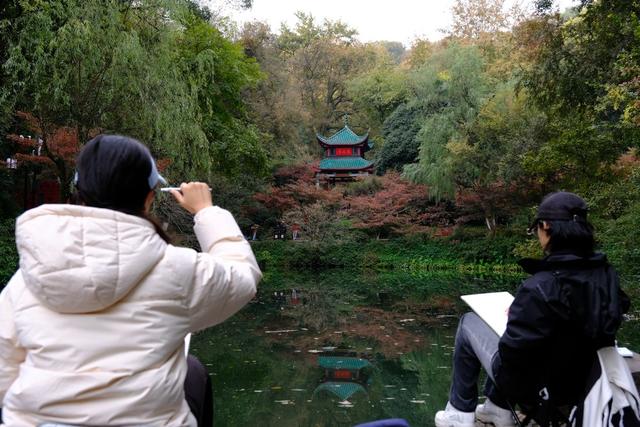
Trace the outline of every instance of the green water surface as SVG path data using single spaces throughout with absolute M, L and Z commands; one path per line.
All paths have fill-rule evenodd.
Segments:
M 310 274 L 282 273 L 266 275 L 256 299 L 231 319 L 194 337 L 191 351 L 208 367 L 214 384 L 215 426 L 348 426 L 383 418 L 404 418 L 413 426 L 432 426 L 435 412 L 446 405 L 451 373 L 451 360 L 457 318 L 466 309 L 459 299 L 461 294 L 505 290 L 514 293 L 523 276 L 512 274 L 481 276 L 439 271 L 368 273 L 340 270 Z M 320 366 L 321 357 L 344 357 L 345 366 L 368 366 L 354 371 L 342 370 L 340 380 L 330 378 L 336 373 Z M 634 321 L 626 324 L 621 335 L 622 344 L 639 342 Z

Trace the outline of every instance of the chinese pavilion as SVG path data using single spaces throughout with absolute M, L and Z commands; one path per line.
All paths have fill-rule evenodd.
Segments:
M 328 138 L 316 133 L 317 141 L 324 150 L 324 155 L 319 166 L 319 171 L 316 176 L 316 183 L 319 184 L 320 180 L 332 182 L 341 181 L 349 181 L 353 180 L 357 177 L 370 175 L 373 171 L 373 163 L 365 159 L 363 154 L 374 146 L 369 140 L 368 132 L 361 136 L 353 132 L 349 127 L 345 118 L 345 126 L 340 130 Z

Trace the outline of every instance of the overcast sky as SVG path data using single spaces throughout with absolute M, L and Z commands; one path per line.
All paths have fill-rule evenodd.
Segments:
M 443 37 L 442 29 L 446 29 L 450 25 L 451 19 L 450 7 L 455 0 L 290 0 L 254 0 L 252 9 L 245 11 L 226 10 L 240 24 L 247 21 L 258 20 L 267 22 L 275 33 L 279 30 L 280 22 L 295 23 L 294 13 L 299 10 L 312 13 L 321 23 L 323 19 L 341 20 L 357 30 L 361 41 L 389 40 L 402 42 L 408 47 L 415 38 L 427 38 L 434 41 Z M 568 6 L 575 4 L 576 0 L 555 0 L 555 4 L 562 10 Z

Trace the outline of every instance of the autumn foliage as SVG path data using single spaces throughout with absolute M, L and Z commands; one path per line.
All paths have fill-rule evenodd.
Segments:
M 326 188 L 316 186 L 314 165 L 299 165 L 280 168 L 274 175 L 274 185 L 264 192 L 255 194 L 254 198 L 275 215 L 289 224 L 298 223 L 301 227 L 304 235 L 313 239 L 337 238 L 349 230 L 359 230 L 376 237 L 383 237 L 429 232 L 435 235 L 445 235 L 440 231 L 453 225 L 453 217 L 450 206 L 443 203 L 435 204 L 429 200 L 426 186 L 411 183 L 401 178 L 397 172 L 391 172 L 381 177 L 372 177 L 349 184 Z
M 14 147 L 16 153 L 14 157 L 18 164 L 19 169 L 35 172 L 36 174 L 45 172 L 52 173 L 64 184 L 59 187 L 64 191 L 67 187 L 66 183 L 70 180 L 76 156 L 80 148 L 80 144 L 77 129 L 70 127 L 43 126 L 37 117 L 28 112 L 19 111 L 15 114 L 22 122 L 23 128 L 27 130 L 27 135 L 10 134 L 5 137 Z M 62 194 L 62 200 L 66 199 L 66 194 Z
M 364 194 L 345 198 L 342 203 L 342 215 L 352 221 L 353 227 L 371 232 L 377 235 L 404 234 L 426 230 L 429 214 L 421 207 L 421 202 L 427 198 L 428 194 L 425 186 L 410 183 L 400 178 L 399 173 L 391 172 L 380 178 L 373 178 L 380 180 L 380 190 L 372 194 Z
M 22 120 L 31 133 L 38 135 L 42 140 L 43 145 L 41 155 L 47 157 L 54 162 L 63 161 L 67 163 L 72 164 L 79 150 L 80 146 L 78 135 L 76 129 L 69 127 L 62 127 L 44 128 L 37 119 L 31 113 L 18 111 L 15 115 Z M 21 145 L 32 149 L 35 153 L 38 146 L 38 140 L 35 138 L 24 138 L 14 134 L 8 136 L 9 139 Z
M 322 202 L 330 205 L 334 205 L 338 204 L 342 197 L 342 193 L 336 189 L 328 190 L 316 187 L 314 176 L 317 166 L 313 164 L 301 164 L 303 165 L 288 166 L 278 169 L 274 175 L 274 185 L 270 187 L 267 191 L 255 194 L 254 198 L 268 209 L 272 211 L 280 217 L 290 210 L 294 209 L 317 202 Z

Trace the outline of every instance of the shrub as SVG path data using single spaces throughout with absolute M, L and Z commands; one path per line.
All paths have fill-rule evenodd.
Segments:
M 5 219 L 0 221 L 0 287 L 4 287 L 16 270 L 18 266 L 18 256 L 15 244 L 15 219 Z
M 373 176 L 367 178 L 350 183 L 346 185 L 343 192 L 345 196 L 355 196 L 372 195 L 379 191 L 383 188 L 383 184 L 379 178 Z
M 640 247 L 637 242 L 640 242 L 640 202 L 637 202 L 628 208 L 623 215 L 616 219 L 608 222 L 603 230 L 598 235 L 604 249 L 612 263 L 620 273 L 622 277 L 625 281 L 636 283 L 640 278 Z

